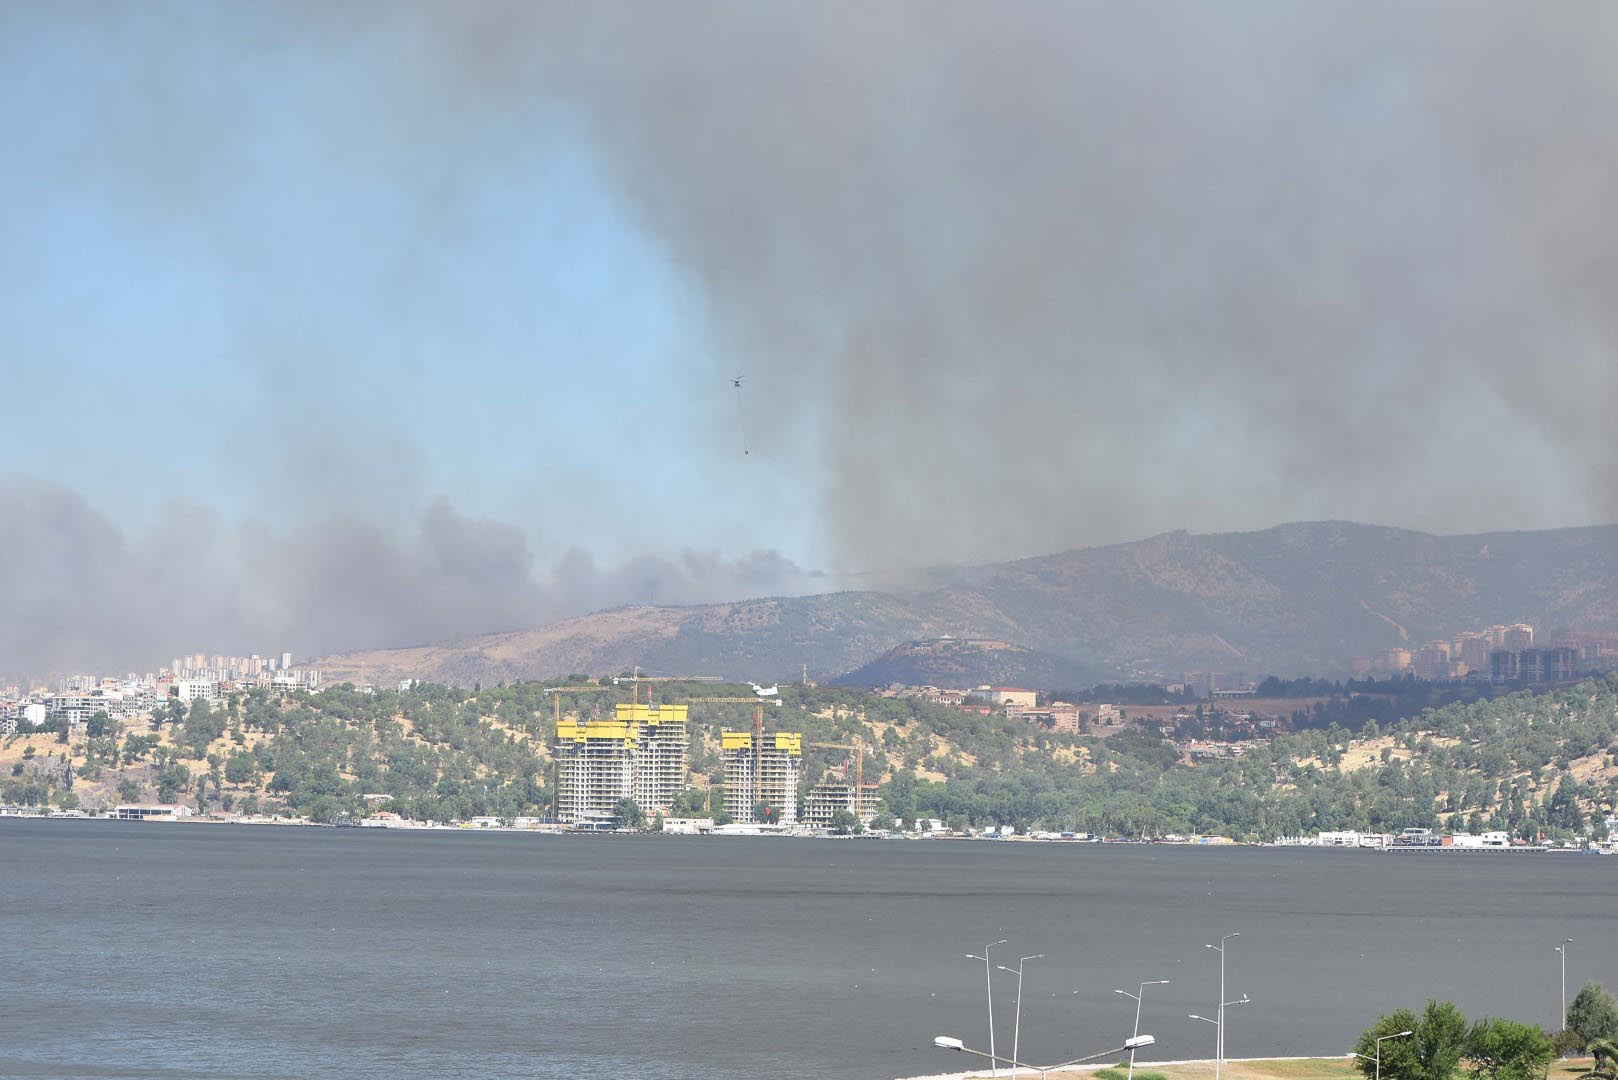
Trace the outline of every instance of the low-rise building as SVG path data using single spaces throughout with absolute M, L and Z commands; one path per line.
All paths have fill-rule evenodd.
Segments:
M 116 806 L 111 816 L 119 820 L 158 821 L 172 821 L 194 816 L 194 809 L 182 804 L 143 804 L 121 804 Z
M 997 687 L 984 685 L 975 689 L 971 696 L 975 699 L 996 707 L 1004 706 L 1009 709 L 1028 710 L 1037 708 L 1037 692 L 1033 690 L 1005 686 Z
M 857 800 L 854 785 L 846 781 L 830 780 L 815 785 L 805 793 L 799 819 L 805 823 L 820 826 L 830 826 L 838 811 L 849 811 L 865 826 L 875 817 L 880 800 L 877 784 L 864 784 Z

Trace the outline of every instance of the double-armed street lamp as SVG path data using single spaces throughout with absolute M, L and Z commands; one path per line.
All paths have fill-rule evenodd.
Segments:
M 1573 939 L 1569 938 L 1555 948 L 1561 956 L 1561 1013 L 1556 1030 L 1565 1030 L 1567 1026 L 1567 1016 L 1566 969 L 1567 950 L 1566 946 L 1572 943 Z
M 1149 985 L 1169 985 L 1171 980 L 1154 980 L 1140 983 L 1138 992 L 1134 995 L 1124 990 L 1114 989 L 1114 993 L 1133 999 L 1137 1005 L 1132 1037 L 1138 1037 L 1144 991 L 1145 987 Z M 1128 1074 L 1129 1080 L 1132 1080 L 1134 1054 L 1132 1049 L 1129 1063 Z
M 1245 993 L 1242 998 L 1230 1001 L 1222 1001 L 1218 1013 L 1219 1019 L 1214 1019 L 1195 1014 L 1189 1014 L 1188 1018 L 1210 1023 L 1216 1026 L 1216 1063 L 1215 1080 L 1219 1080 L 1222 1071 L 1223 1049 L 1223 1018 L 1225 1006 L 1247 1004 L 1251 1001 Z
M 988 954 L 993 947 L 1006 943 L 1006 938 L 986 945 L 982 955 L 966 954 L 967 959 L 981 960 L 985 963 L 986 985 L 988 1004 L 989 1055 L 991 1062 L 991 1075 L 998 1078 L 998 1058 L 996 1054 L 994 1030 L 994 1018 L 992 1004 L 992 966 Z
M 1039 1073 L 1042 1080 L 1047 1080 L 1047 1074 L 1128 1050 L 1133 1053 L 1136 1049 L 1154 1044 L 1156 1037 L 1149 1035 L 1138 1035 L 1126 1041 L 1124 1046 L 1053 1065 L 1040 1066 L 1027 1064 L 1015 1059 L 1015 1054 L 1010 1061 L 1014 1072 L 1019 1069 L 1028 1069 Z M 966 1047 L 961 1039 L 950 1036 L 936 1036 L 933 1041 L 934 1047 L 964 1053 L 997 1061 L 993 1054 Z
M 1250 1003 L 1245 992 L 1240 1000 L 1227 1001 L 1225 997 L 1226 991 L 1225 964 L 1228 940 L 1241 936 L 1239 932 L 1231 932 L 1221 937 L 1218 945 L 1203 946 L 1218 953 L 1220 957 L 1220 975 L 1219 1002 L 1215 1019 L 1208 1022 L 1216 1023 L 1216 1075 L 1215 1080 L 1219 1080 L 1225 1053 L 1225 1008 L 1229 1005 Z M 1207 1020 L 1207 1018 L 1194 1015 L 1194 1019 Z
M 1375 1061 L 1375 1080 L 1380 1080 L 1380 1045 L 1382 1041 L 1410 1036 L 1414 1033 L 1408 1030 L 1401 1032 L 1380 1037 L 1375 1040 L 1375 1057 L 1369 1058 L 1365 1055 L 1355 1052 L 1353 1056 Z
M 1020 1042 L 1020 1008 L 1022 992 L 1024 965 L 1028 960 L 1042 958 L 1044 954 L 1036 954 L 1019 958 L 1018 963 L 1015 969 L 999 965 L 1000 970 L 1015 974 L 1017 978 L 1017 992 L 1014 1027 L 1014 1040 L 1012 1057 L 1014 1061 L 1019 1058 Z

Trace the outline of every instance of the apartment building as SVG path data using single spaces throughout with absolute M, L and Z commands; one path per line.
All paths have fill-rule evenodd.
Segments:
M 557 724 L 556 747 L 558 793 L 557 809 L 560 819 L 571 824 L 604 824 L 614 819 L 618 802 L 629 797 L 648 815 L 666 812 L 685 784 L 687 772 L 687 707 L 683 705 L 655 705 L 617 704 L 613 720 L 564 719 Z
M 632 796 L 647 816 L 667 812 L 686 784 L 689 748 L 686 705 L 650 705 L 636 703 L 616 706 L 617 718 L 633 725 L 638 735 L 632 754 Z
M 778 810 L 780 824 L 794 824 L 797 820 L 798 787 L 802 761 L 802 733 L 780 732 L 755 736 L 753 732 L 724 730 L 721 734 L 724 783 L 724 809 L 736 823 L 755 824 L 755 807 L 761 804 Z

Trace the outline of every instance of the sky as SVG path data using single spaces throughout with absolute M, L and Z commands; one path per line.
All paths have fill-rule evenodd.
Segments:
M 1017 557 L 1186 529 L 1218 531 L 1334 517 L 1448 533 L 1618 521 L 1618 66 L 1618 9 L 1599 3 L 724 4 L 12 3 L 0 9 L 0 339 L 1 673 L 152 665 L 179 651 L 324 651 L 425 642 L 528 625 L 620 603 L 684 603 L 885 583 L 919 567 Z

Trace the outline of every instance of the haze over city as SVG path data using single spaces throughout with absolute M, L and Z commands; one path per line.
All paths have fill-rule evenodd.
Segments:
M 285 7 L 10 5 L 0 16 L 0 117 L 8 134 L 0 324 L 6 326 L 0 552 L 0 670 L 13 673 L 150 664 L 191 649 L 331 651 L 422 642 L 525 626 L 601 607 L 802 593 L 899 579 L 923 566 L 1014 558 L 1186 529 L 1203 532 L 1333 517 L 1446 533 L 1606 523 L 1618 518 L 1618 444 L 1609 436 L 1618 387 L 1618 233 L 1611 6 L 1419 5 L 883 5 L 851 28 L 837 7 L 352 4 Z

